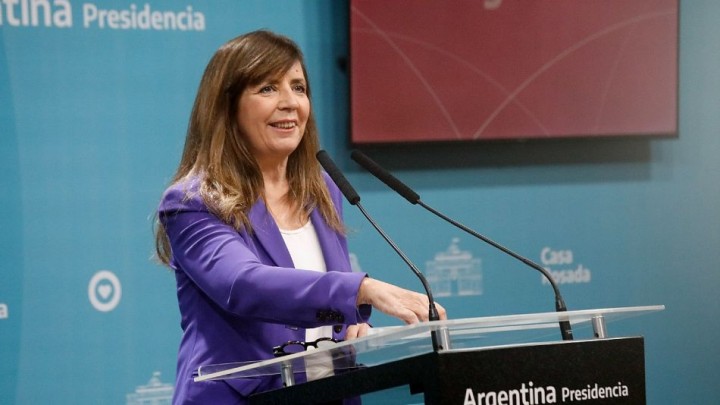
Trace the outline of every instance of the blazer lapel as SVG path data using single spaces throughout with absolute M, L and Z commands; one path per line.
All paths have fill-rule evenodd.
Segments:
M 253 237 L 266 252 L 276 266 L 294 268 L 294 264 L 285 244 L 277 225 L 261 199 L 250 209 L 249 218 L 253 226 Z M 351 271 L 350 266 L 345 258 L 344 251 L 336 232 L 327 225 L 318 210 L 314 209 L 311 213 L 310 217 L 316 232 L 328 271 Z
M 253 228 L 253 232 L 252 236 L 263 248 L 267 253 L 270 258 L 277 266 L 293 268 L 294 264 L 288 251 L 277 225 L 267 209 L 262 198 L 254 204 L 249 213 L 249 218 Z
M 318 237 L 325 261 L 327 271 L 350 271 L 349 264 L 344 258 L 343 249 L 337 236 L 336 232 L 327 225 L 318 210 L 314 209 L 311 213 L 310 217 Z

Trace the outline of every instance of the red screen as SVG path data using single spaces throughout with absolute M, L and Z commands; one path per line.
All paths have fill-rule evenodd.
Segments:
M 451 0 L 352 0 L 350 13 L 352 142 L 357 143 L 376 143 L 634 135 L 669 135 L 677 132 L 677 60 L 678 0 Z

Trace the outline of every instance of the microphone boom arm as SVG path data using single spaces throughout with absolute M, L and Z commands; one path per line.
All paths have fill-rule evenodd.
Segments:
M 548 280 L 552 287 L 557 298 L 556 309 L 559 311 L 566 311 L 567 309 L 557 286 L 552 277 L 545 268 L 534 262 L 520 255 L 505 247 L 482 235 L 460 223 L 446 216 L 418 199 L 417 204 L 444 220 L 488 244 L 500 250 L 514 258 L 542 273 L 544 277 Z
M 420 280 L 427 295 L 429 300 L 429 321 L 439 320 L 439 316 L 430 287 L 425 277 L 409 259 L 389 237 L 372 218 L 365 210 L 363 206 L 359 202 L 355 204 L 365 217 L 381 236 L 401 258 L 416 275 Z
M 555 297 L 555 304 L 556 312 L 563 312 L 567 311 L 566 305 L 558 288 L 557 284 L 547 270 L 538 264 L 524 257 L 480 234 L 460 223 L 450 218 L 424 203 L 418 198 L 417 204 L 444 220 L 488 244 L 500 250 L 530 267 L 540 272 L 548 281 L 553 289 Z M 570 323 L 566 320 L 562 320 L 559 325 L 563 340 L 573 340 L 573 335 Z
M 351 153 L 351 158 L 376 177 L 407 200 L 414 205 L 418 204 L 435 215 L 486 243 L 498 249 L 528 266 L 540 272 L 550 284 L 553 288 L 555 299 L 555 307 L 557 312 L 563 312 L 567 311 L 566 306 L 556 282 L 545 268 L 478 233 L 464 225 L 450 218 L 431 207 L 421 201 L 420 196 L 410 188 L 384 169 L 371 159 L 358 150 Z M 563 340 L 573 340 L 573 335 L 571 326 L 569 320 L 561 320 L 559 323 L 561 334 Z
M 360 197 L 345 177 L 336 166 L 328 154 L 323 150 L 319 150 L 316 155 L 318 161 L 335 183 L 350 204 L 356 206 L 382 237 L 403 260 L 420 280 L 425 290 L 429 302 L 428 315 L 429 321 L 439 321 L 440 317 L 429 285 L 425 277 L 409 259 L 379 226 L 365 210 L 360 201 Z M 434 351 L 446 350 L 450 348 L 450 340 L 449 329 L 445 326 L 431 330 L 432 344 Z

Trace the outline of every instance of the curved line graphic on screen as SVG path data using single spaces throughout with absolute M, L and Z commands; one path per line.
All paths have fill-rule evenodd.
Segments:
M 473 140 L 479 138 L 485 130 L 506 107 L 520 93 L 540 76 L 560 61 L 588 44 L 613 32 L 626 27 L 634 25 L 646 20 L 676 15 L 675 10 L 670 10 L 651 13 L 643 14 L 621 22 L 614 24 L 583 39 L 563 51 L 542 66 L 515 89 L 490 115 L 472 136 Z
M 505 87 L 491 76 L 477 67 L 469 61 L 455 54 L 425 41 L 420 41 L 415 38 L 400 34 L 393 34 L 385 32 L 388 38 L 392 37 L 398 40 L 417 45 L 422 47 L 428 50 L 433 51 L 446 57 L 452 59 L 468 68 L 472 72 L 480 76 L 506 96 L 510 95 L 510 90 Z M 534 113 L 521 101 L 513 98 L 512 102 L 522 110 L 530 120 L 539 127 L 544 135 L 547 135 L 549 132 L 546 127 Z M 365 29 L 355 29 L 356 32 L 367 32 L 371 33 L 376 32 Z M 442 103 L 436 96 L 432 99 L 438 104 Z M 403 58 L 410 64 L 413 63 L 406 57 Z M 413 71 L 420 75 L 419 71 L 414 69 Z M 402 50 L 397 52 L 402 54 Z
M 635 33 L 637 24 L 633 24 L 618 48 L 617 54 L 614 61 L 605 84 L 600 100 L 595 122 L 593 129 L 596 133 L 599 130 L 603 116 L 608 94 L 616 76 L 617 70 L 628 43 Z
M 364 19 L 382 39 L 386 41 L 391 48 L 399 55 L 418 78 L 442 113 L 442 114 L 450 126 L 456 138 L 461 139 L 462 137 L 454 121 L 445 107 L 424 77 L 414 64 L 394 42 L 390 38 L 388 34 L 381 29 L 369 18 L 354 7 L 353 6 L 352 12 Z
M 454 121 L 440 99 L 437 97 L 432 88 L 421 73 L 410 59 L 390 38 L 391 37 L 418 45 L 448 57 L 464 65 L 501 91 L 501 94 L 510 95 L 510 90 L 505 87 L 488 74 L 470 62 L 453 53 L 447 51 L 432 44 L 402 35 L 390 34 L 384 31 L 371 21 L 372 20 L 354 7 L 353 6 L 352 11 L 361 17 L 375 29 L 373 31 L 358 29 L 357 32 L 376 32 L 389 44 L 408 65 L 417 76 L 431 96 L 435 103 L 441 110 L 453 129 L 457 138 L 462 138 L 458 131 Z M 549 132 L 545 126 L 529 108 L 519 100 L 513 98 L 512 102 L 520 108 L 532 122 L 534 122 L 541 130 L 546 136 Z

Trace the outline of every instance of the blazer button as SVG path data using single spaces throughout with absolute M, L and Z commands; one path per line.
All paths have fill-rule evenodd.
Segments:
M 340 333 L 342 331 L 343 327 L 343 325 L 334 325 L 333 328 L 334 333 Z

